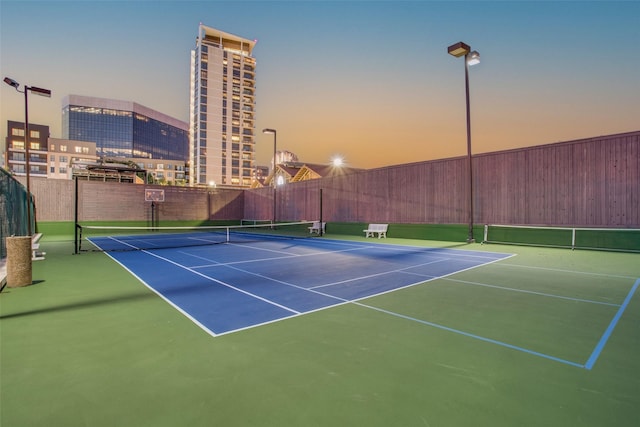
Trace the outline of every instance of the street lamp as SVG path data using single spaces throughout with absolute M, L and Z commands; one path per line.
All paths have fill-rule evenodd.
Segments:
M 19 88 L 20 84 L 16 81 L 6 76 L 3 81 L 7 84 L 15 88 L 17 92 L 24 93 L 25 103 L 25 111 L 24 136 L 26 164 L 25 166 L 26 170 L 27 205 L 27 217 L 28 235 L 32 237 L 31 204 L 30 179 L 30 154 L 29 150 L 30 146 L 29 136 L 28 113 L 28 93 L 29 91 L 40 96 L 51 97 L 51 92 L 50 90 L 37 87 L 24 85 L 22 92 Z
M 273 134 L 273 142 L 274 140 L 273 149 L 273 175 L 272 179 L 273 183 L 273 213 L 272 224 L 275 225 L 276 221 L 276 189 L 277 185 L 276 178 L 276 163 L 277 137 L 277 133 L 275 129 L 266 128 L 261 131 L 265 134 Z
M 480 54 L 476 51 L 471 51 L 470 46 L 462 42 L 459 42 L 448 47 L 448 53 L 456 57 L 464 56 L 465 60 L 465 78 L 466 100 L 466 114 L 467 136 L 467 150 L 469 189 L 469 216 L 468 235 L 467 242 L 470 243 L 476 242 L 473 235 L 473 179 L 472 168 L 471 145 L 471 131 L 470 112 L 469 89 L 469 81 L 468 70 L 470 65 L 474 65 L 480 63 Z

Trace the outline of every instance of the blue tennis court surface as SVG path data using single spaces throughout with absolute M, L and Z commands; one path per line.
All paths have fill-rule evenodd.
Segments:
M 454 249 L 414 247 L 341 241 L 315 238 L 286 240 L 278 239 L 239 244 L 232 243 L 182 248 L 113 252 L 108 254 L 160 296 L 212 335 L 221 335 L 382 294 L 497 261 L 512 256 L 508 254 L 478 252 Z M 113 244 L 115 238 L 95 238 L 91 241 L 99 247 Z

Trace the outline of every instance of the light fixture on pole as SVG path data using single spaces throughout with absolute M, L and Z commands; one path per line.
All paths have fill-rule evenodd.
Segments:
M 277 185 L 276 178 L 276 167 L 277 163 L 276 159 L 277 149 L 277 131 L 274 129 L 266 128 L 261 131 L 265 134 L 273 134 L 274 139 L 273 148 L 273 175 L 272 179 L 273 185 L 273 211 L 272 224 L 275 225 L 276 221 L 276 189 Z
M 475 242 L 473 231 L 473 221 L 474 217 L 473 200 L 473 178 L 472 161 L 471 138 L 470 106 L 469 95 L 469 81 L 468 70 L 470 65 L 474 65 L 480 63 L 480 54 L 476 51 L 472 51 L 470 46 L 462 42 L 459 42 L 448 47 L 448 53 L 456 57 L 464 56 L 465 62 L 465 79 L 466 101 L 466 115 L 467 137 L 467 149 L 469 196 L 469 215 L 468 234 L 467 243 Z
M 3 81 L 10 86 L 14 87 L 19 93 L 24 93 L 25 103 L 25 112 L 24 135 L 25 157 L 26 162 L 25 167 L 26 176 L 27 202 L 27 222 L 28 236 L 32 236 L 31 202 L 30 181 L 30 155 L 29 148 L 30 150 L 28 115 L 28 93 L 29 91 L 40 96 L 51 97 L 51 92 L 50 90 L 37 87 L 25 85 L 23 91 L 19 90 L 20 83 L 6 76 Z

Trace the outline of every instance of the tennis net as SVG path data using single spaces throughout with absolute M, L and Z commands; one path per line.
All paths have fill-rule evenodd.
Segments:
M 484 236 L 483 243 L 493 243 L 538 246 L 558 247 L 578 249 L 606 250 L 632 252 L 640 252 L 640 229 L 626 228 L 596 228 L 525 226 L 507 225 L 491 225 L 484 226 Z
M 315 236 L 309 232 L 309 227 L 313 226 L 313 221 L 293 222 L 270 224 L 180 227 L 158 226 L 153 227 L 143 226 L 120 226 L 86 225 L 77 224 L 76 253 L 83 251 L 128 251 L 212 245 L 227 243 L 245 243 L 268 240 L 309 238 Z

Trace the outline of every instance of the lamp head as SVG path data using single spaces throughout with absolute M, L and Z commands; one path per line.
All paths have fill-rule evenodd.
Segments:
M 476 51 L 472 51 L 469 55 L 467 62 L 470 66 L 480 63 L 480 54 Z
M 331 161 L 331 162 L 334 167 L 339 167 L 343 166 L 344 162 L 344 159 L 340 156 L 334 156 Z
M 51 90 L 46 89 L 32 86 L 27 88 L 33 93 L 34 94 L 35 94 L 46 97 L 51 97 Z
M 5 83 L 13 87 L 17 90 L 19 87 L 19 83 L 16 81 L 8 77 L 5 77 L 4 80 Z
M 448 47 L 448 53 L 456 57 L 459 57 L 465 55 L 469 53 L 471 49 L 470 46 L 462 42 L 459 42 L 455 44 Z
M 266 134 L 276 134 L 276 130 L 275 129 L 265 128 L 262 132 Z

